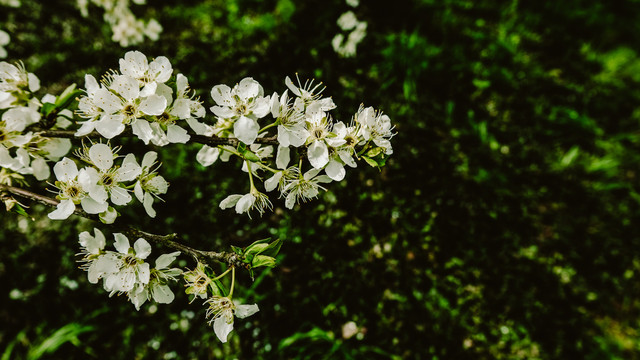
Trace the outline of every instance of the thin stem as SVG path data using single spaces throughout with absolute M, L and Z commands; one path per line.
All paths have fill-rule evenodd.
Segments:
M 231 271 L 234 267 L 230 267 L 218 276 L 210 280 L 214 281 L 218 280 L 223 277 Z
M 178 238 L 178 234 L 160 235 L 150 233 L 125 225 L 121 225 L 109 224 L 116 230 L 134 238 L 143 238 L 151 242 L 157 243 L 182 252 L 205 264 L 211 261 L 215 261 L 227 264 L 230 266 L 237 266 L 246 267 L 242 257 L 233 252 L 218 252 L 201 250 L 193 248 L 176 241 Z M 60 201 L 56 199 L 45 196 L 23 189 L 7 185 L 0 184 L 0 192 L 8 193 L 52 207 L 57 207 Z M 99 215 L 91 215 L 76 207 L 74 214 L 100 223 Z
M 235 267 L 233 266 L 231 267 L 232 273 L 232 278 L 231 282 L 230 291 L 228 295 L 229 298 L 232 298 L 233 293 L 234 289 L 235 281 Z
M 261 133 L 268 129 L 277 125 L 278 125 L 278 121 L 276 121 L 260 129 L 258 133 Z

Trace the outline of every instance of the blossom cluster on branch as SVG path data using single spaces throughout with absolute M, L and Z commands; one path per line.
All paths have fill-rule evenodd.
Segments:
M 219 205 L 221 209 L 233 208 L 239 214 L 263 213 L 273 208 L 269 193 L 277 191 L 286 208 L 291 209 L 298 203 L 314 199 L 330 182 L 344 180 L 347 168 L 356 168 L 360 161 L 379 168 L 393 152 L 390 140 L 394 134 L 390 118 L 371 107 L 361 106 L 347 122 L 334 120 L 329 112 L 337 107 L 331 97 L 324 97 L 322 84 L 285 78 L 283 91 L 268 95 L 257 81 L 249 77 L 232 86 L 222 84 L 213 86 L 210 93 L 213 104 L 209 115 L 183 74 L 174 74 L 170 60 L 162 56 L 150 60 L 139 51 L 129 51 L 119 62 L 119 70 L 108 71 L 98 80 L 91 73 L 84 76 L 85 89 L 79 90 L 73 84 L 58 96 L 47 94 L 38 98 L 39 80 L 21 64 L 0 63 L 0 195 L 7 208 L 22 214 L 27 213 L 14 196 L 56 207 L 48 215 L 51 220 L 65 220 L 73 214 L 84 216 L 110 226 L 115 251 L 109 249 L 106 236 L 97 228 L 79 235 L 81 261 L 91 283 L 101 282 L 108 294 L 124 294 L 137 310 L 146 302 L 171 303 L 175 297 L 171 284 L 180 280 L 185 282 L 185 292 L 194 299 L 202 299 L 207 309 L 206 316 L 219 339 L 225 343 L 233 327 L 234 317 L 242 318 L 258 312 L 258 305 L 241 304 L 233 298 L 237 269 L 247 270 L 253 278 L 253 269 L 275 266 L 282 240 L 261 239 L 244 248 L 232 247 L 228 253 L 194 249 L 180 242 L 177 235 L 154 235 L 117 222 L 119 208 L 140 203 L 148 216 L 155 217 L 154 201 L 171 190 L 169 184 L 160 173 L 160 162 L 156 151 L 147 151 L 141 160 L 131 153 L 121 155 L 122 147 L 115 145 L 119 137 L 135 137 L 145 144 L 159 147 L 194 142 L 203 144 L 194 160 L 207 167 L 218 161 L 236 161 L 247 177 L 247 193 L 227 195 Z M 29 187 L 29 177 L 48 182 L 55 199 L 16 186 Z M 171 263 L 181 254 L 191 256 L 196 263 L 192 269 L 170 268 Z M 153 268 L 147 260 L 152 251 L 151 243 L 177 250 L 157 257 Z M 217 274 L 210 265 L 211 260 L 225 264 L 227 269 Z M 137 238 L 132 247 L 129 237 Z

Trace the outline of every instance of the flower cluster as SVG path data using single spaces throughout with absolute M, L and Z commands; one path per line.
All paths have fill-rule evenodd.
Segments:
M 206 127 L 205 133 L 222 137 L 234 137 L 243 142 L 236 148 L 225 146 L 212 147 L 204 145 L 197 155 L 197 160 L 205 167 L 220 159 L 226 162 L 232 154 L 243 158 L 242 169 L 248 173 L 250 186 L 248 193 L 228 195 L 220 204 L 221 209 L 234 208 L 237 213 L 249 213 L 254 209 L 261 214 L 273 207 L 268 197 L 258 189 L 257 180 L 264 179 L 264 190 L 268 192 L 278 189 L 281 197 L 285 198 L 285 206 L 290 209 L 297 203 L 315 198 L 323 188 L 321 184 L 344 179 L 346 172 L 345 166 L 356 168 L 358 159 L 362 158 L 370 164 L 377 166 L 384 163 L 384 158 L 393 153 L 389 139 L 394 135 L 389 117 L 371 108 L 360 108 L 349 124 L 339 121 L 334 121 L 328 112 L 336 107 L 331 98 L 322 96 L 323 86 L 310 81 L 294 84 L 288 76 L 284 81 L 287 88 L 282 94 L 275 93 L 265 97 L 263 89 L 258 82 L 251 78 L 245 78 L 232 88 L 225 85 L 215 85 L 210 94 L 217 105 L 211 108 L 217 119 L 215 125 Z M 276 147 L 257 142 L 258 137 L 266 137 L 272 128 L 277 128 Z M 291 150 L 297 151 L 301 161 L 290 167 Z M 264 171 L 272 174 L 267 177 L 260 175 Z
M 34 175 L 38 180 L 44 180 L 50 177 L 49 161 L 57 161 L 71 149 L 71 142 L 67 139 L 51 139 L 42 137 L 32 131 L 27 130 L 40 121 L 43 104 L 56 102 L 56 98 L 51 95 L 46 95 L 40 100 L 34 97 L 33 93 L 40 88 L 39 79 L 32 73 L 27 72 L 21 62 L 15 65 L 0 61 L 0 110 L 5 110 L 0 117 L 0 167 L 22 174 Z M 56 115 L 55 122 L 52 126 L 59 129 L 68 127 L 71 123 L 68 119 L 72 114 L 69 110 L 63 110 Z
M 188 123 L 197 133 L 202 125 L 196 119 L 205 115 L 205 110 L 189 89 L 188 81 L 182 74 L 178 74 L 175 81 L 176 86 L 175 97 L 173 89 L 166 84 L 173 72 L 171 64 L 166 57 L 161 56 L 150 62 L 145 55 L 138 51 L 129 51 L 120 62 L 120 73 L 114 71 L 105 75 L 100 84 L 92 75 L 85 75 L 86 96 L 80 97 L 77 114 L 85 120 L 75 136 L 84 136 L 95 130 L 108 140 L 122 133 L 128 125 L 134 134 L 146 144 L 150 142 L 161 147 L 170 143 L 186 143 L 190 138 L 185 129 L 177 124 Z
M 119 43 L 123 47 L 142 43 L 146 37 L 155 42 L 159 37 L 160 32 L 162 32 L 162 26 L 154 19 L 146 21 L 137 18 L 129 7 L 129 0 L 77 0 L 77 3 L 83 17 L 88 17 L 88 8 L 89 2 L 99 7 L 104 9 L 104 20 L 110 26 L 113 33 L 112 40 Z M 136 4 L 140 5 L 145 4 L 146 0 L 131 0 Z
M 76 209 L 76 205 L 80 204 L 83 210 L 90 214 L 100 214 L 100 219 L 106 223 L 113 223 L 118 214 L 116 210 L 109 203 L 121 206 L 131 203 L 132 197 L 129 189 L 133 186 L 135 197 L 143 204 L 148 216 L 155 217 L 156 214 L 152 207 L 154 198 L 167 192 L 168 184 L 163 177 L 157 174 L 156 152 L 149 152 L 143 157 L 142 166 L 138 164 L 133 154 L 126 155 L 120 165 L 115 164 L 118 149 L 113 149 L 107 144 L 98 143 L 84 148 L 75 154 L 89 166 L 79 169 L 74 161 L 66 157 L 54 165 L 54 171 L 57 180 L 55 184 L 58 190 L 57 197 L 60 201 L 56 209 L 48 215 L 50 219 L 61 220 L 68 218 Z
M 331 42 L 335 52 L 344 57 L 353 57 L 356 55 L 357 45 L 366 37 L 367 22 L 358 20 L 352 11 L 347 11 L 338 18 L 337 23 L 341 30 L 348 33 L 345 38 L 345 33 L 339 33 L 335 35 Z M 357 3 L 354 5 L 349 5 L 356 7 Z
M 171 303 L 176 297 L 168 285 L 172 281 L 176 281 L 178 276 L 182 273 L 181 269 L 168 267 L 181 252 L 176 252 L 160 255 L 156 260 L 154 268 L 150 268 L 149 263 L 145 262 L 151 252 L 151 246 L 145 239 L 139 238 L 131 248 L 128 237 L 120 233 L 115 233 L 114 251 L 105 250 L 106 240 L 102 232 L 95 228 L 93 237 L 89 232 L 82 232 L 79 236 L 79 242 L 82 248 L 81 253 L 83 264 L 81 268 L 88 272 L 88 281 L 95 284 L 102 278 L 104 288 L 111 295 L 125 293 L 138 311 L 143 303 L 152 299 L 159 303 Z

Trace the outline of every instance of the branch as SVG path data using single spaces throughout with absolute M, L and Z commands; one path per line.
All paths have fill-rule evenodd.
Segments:
M 239 144 L 239 140 L 236 138 L 222 138 L 214 135 L 210 136 L 200 135 L 190 132 L 188 133 L 191 137 L 190 141 L 211 146 L 228 145 L 235 147 Z M 76 136 L 74 131 L 70 130 L 44 130 L 36 133 L 36 135 L 53 138 L 70 138 L 68 139 L 95 138 L 102 137 L 102 135 L 95 131 L 83 136 Z M 268 145 L 278 145 L 277 135 L 273 135 L 275 136 L 258 138 L 253 142 Z M 121 135 L 129 136 L 133 135 L 130 129 L 126 129 Z
M 179 242 L 175 241 L 179 237 L 176 233 L 165 235 L 159 235 L 150 233 L 128 226 L 111 225 L 117 230 L 130 236 L 136 238 L 143 238 L 148 241 L 163 245 L 182 252 L 205 264 L 209 261 L 215 261 L 242 268 L 246 266 L 241 257 L 235 253 L 231 252 L 223 252 L 205 251 L 192 248 Z M 56 199 L 41 195 L 24 189 L 2 184 L 0 184 L 0 194 L 4 193 L 8 193 L 52 207 L 56 207 L 61 202 Z M 74 214 L 95 221 L 100 221 L 99 216 L 90 214 L 76 207 Z

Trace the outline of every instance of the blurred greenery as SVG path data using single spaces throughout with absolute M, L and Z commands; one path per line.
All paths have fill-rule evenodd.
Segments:
M 253 220 L 217 208 L 227 194 L 242 190 L 243 183 L 234 181 L 238 162 L 204 168 L 194 162 L 199 145 L 160 148 L 161 172 L 172 184 L 155 220 L 139 216 L 141 209 L 124 209 L 122 218 L 155 233 L 177 232 L 194 247 L 217 249 L 246 245 L 267 236 L 284 240 L 277 268 L 257 272 L 255 282 L 242 273 L 237 295 L 259 304 L 261 312 L 238 322 L 228 344 L 221 344 L 206 323 L 203 306 L 180 292 L 172 305 L 146 305 L 138 312 L 122 297 L 109 298 L 103 290 L 90 284 L 76 262 L 77 234 L 96 225 L 82 219 L 54 223 L 46 218 L 47 209 L 35 205 L 26 210 L 35 220 L 6 213 L 2 215 L 0 270 L 3 304 L 0 308 L 0 353 L 4 358 L 237 359 L 640 359 L 640 227 L 640 54 L 640 2 L 635 0 L 504 1 L 476 0 L 398 0 L 390 3 L 362 1 L 354 10 L 341 0 L 165 0 L 132 7 L 139 16 L 157 18 L 164 28 L 159 40 L 134 47 L 150 56 L 167 55 L 176 70 L 185 74 L 208 108 L 210 87 L 252 76 L 269 92 L 284 90 L 284 76 L 314 77 L 323 82 L 336 103 L 335 118 L 348 121 L 361 103 L 381 109 L 397 124 L 393 155 L 381 171 L 361 165 L 315 201 L 286 212 L 277 198 L 275 212 Z M 127 51 L 112 41 L 99 9 L 90 5 L 88 18 L 81 18 L 73 0 L 23 1 L 21 8 L 0 8 L 0 27 L 13 37 L 7 48 L 11 61 L 22 59 L 28 69 L 38 75 L 46 91 L 58 94 L 73 82 L 82 86 L 85 73 L 103 74 Z M 330 41 L 339 30 L 336 19 L 349 8 L 369 26 L 355 58 L 342 58 L 333 51 Z M 140 143 L 122 141 L 126 150 L 143 152 Z M 355 331 L 347 332 L 349 322 L 356 323 Z

